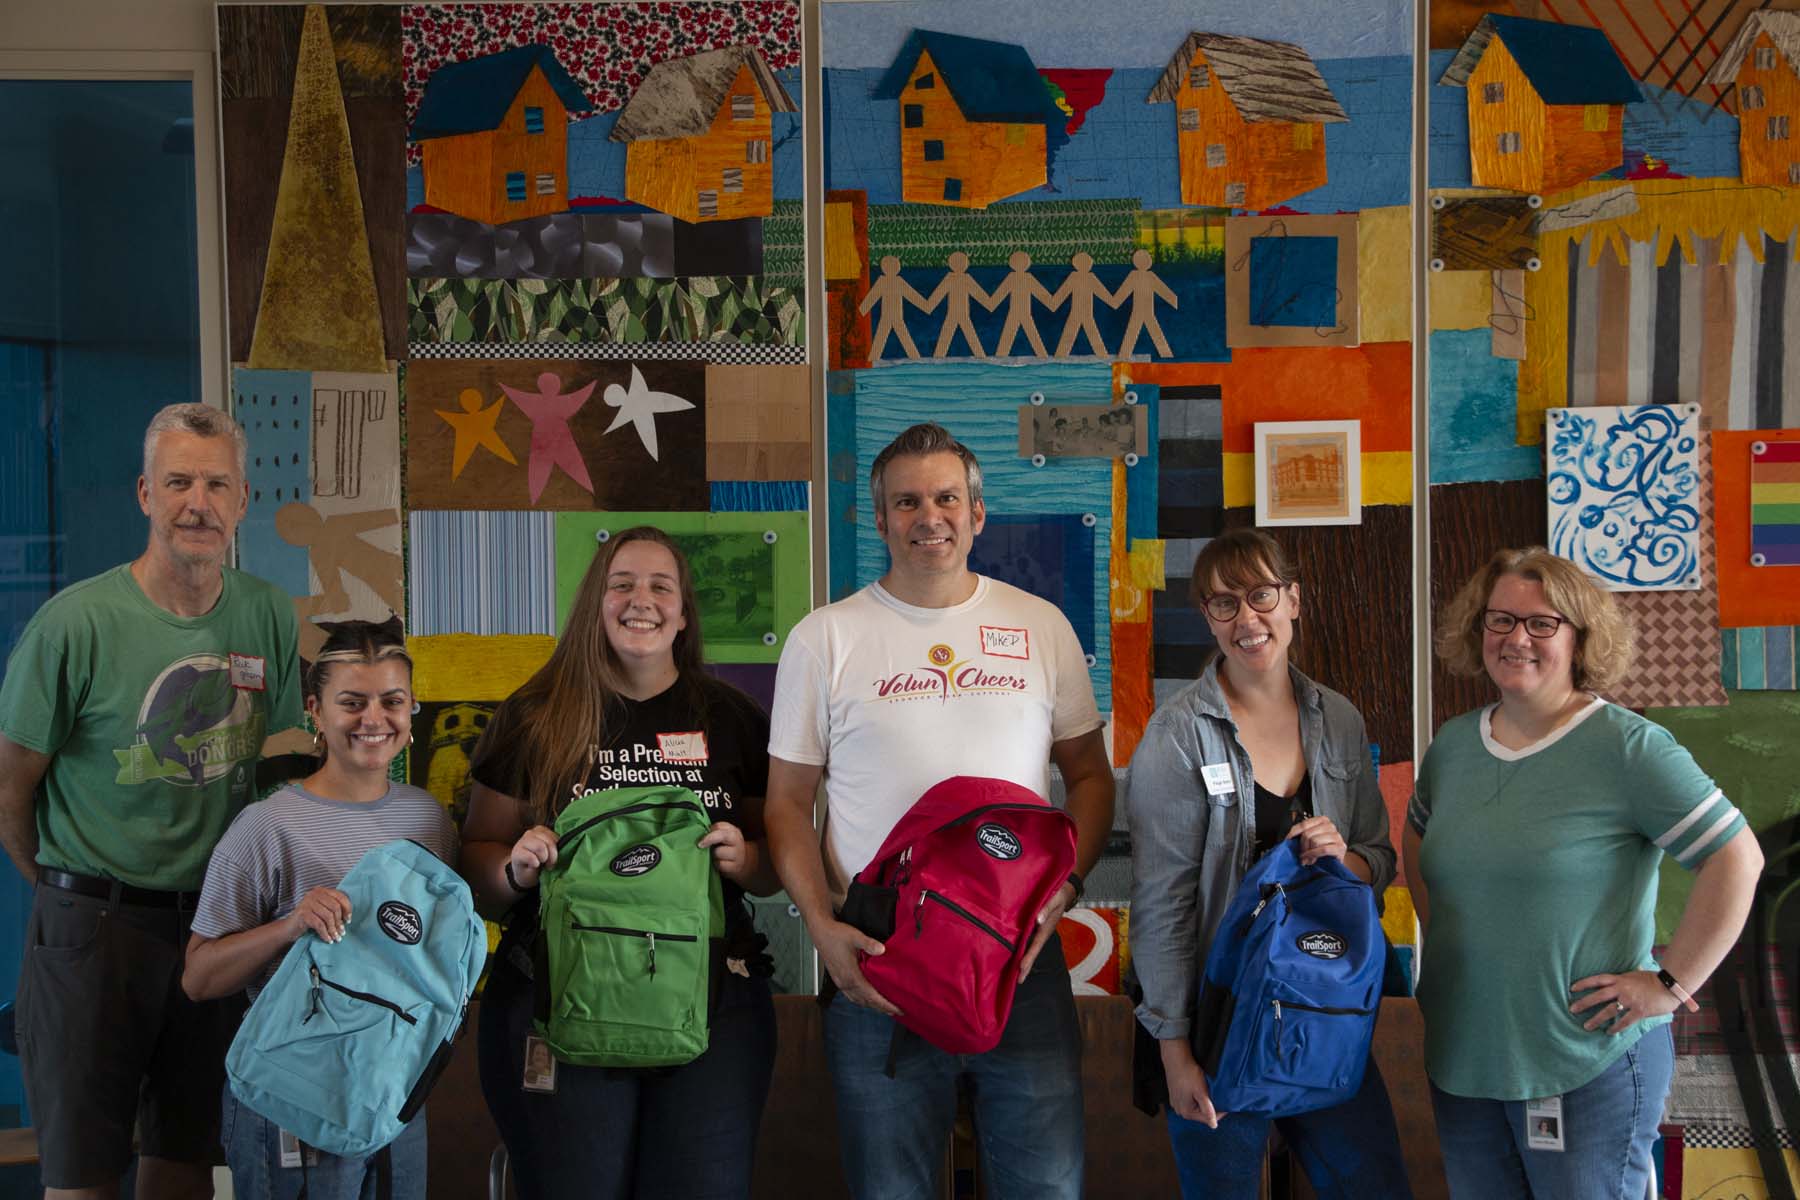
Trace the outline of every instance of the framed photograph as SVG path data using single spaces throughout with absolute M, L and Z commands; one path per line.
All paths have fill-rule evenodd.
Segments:
M 1361 524 L 1360 424 L 1359 420 L 1304 422 L 1259 422 L 1255 424 L 1255 518 L 1257 526 L 1352 525 Z

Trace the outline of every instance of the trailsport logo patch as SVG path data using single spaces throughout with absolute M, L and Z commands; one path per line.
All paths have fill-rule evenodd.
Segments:
M 1347 951 L 1347 941 L 1339 934 L 1326 930 L 1318 930 L 1299 935 L 1295 944 L 1300 951 L 1308 955 L 1323 959 L 1336 959 L 1342 957 Z
M 983 852 L 994 858 L 1002 860 L 1013 860 L 1018 858 L 1022 852 L 1022 847 L 1016 835 L 1003 826 L 989 822 L 978 827 L 976 833 L 978 843 Z
M 377 911 L 377 922 L 382 932 L 397 942 L 408 945 L 418 944 L 422 935 L 422 921 L 417 909 L 398 901 L 388 901 L 381 904 Z
M 610 865 L 610 869 L 614 874 L 624 877 L 640 876 L 649 872 L 659 864 L 661 857 L 660 851 L 654 845 L 642 844 L 624 851 L 614 859 Z

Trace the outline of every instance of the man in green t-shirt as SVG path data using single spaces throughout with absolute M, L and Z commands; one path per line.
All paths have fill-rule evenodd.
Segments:
M 218 1115 L 232 1011 L 222 1002 L 192 1003 L 179 987 L 189 923 L 211 849 L 254 790 L 255 767 L 264 738 L 300 721 L 298 631 L 290 598 L 270 584 L 223 566 L 248 499 L 243 431 L 229 415 L 202 404 L 176 404 L 159 411 L 146 432 L 138 498 L 151 530 L 141 557 L 61 590 L 27 624 L 0 682 L 0 843 L 35 890 L 17 999 L 17 1036 L 48 1197 L 112 1198 L 139 1139 L 139 1200 L 211 1196 L 210 1165 L 219 1160 Z

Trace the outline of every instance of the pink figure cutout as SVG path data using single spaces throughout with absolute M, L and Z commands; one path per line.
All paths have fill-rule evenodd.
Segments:
M 501 389 L 533 422 L 528 464 L 528 483 L 531 504 L 537 503 L 554 467 L 560 466 L 572 479 L 591 494 L 595 490 L 568 423 L 589 399 L 596 385 L 591 383 L 573 392 L 563 393 L 561 377 L 551 371 L 538 376 L 538 393 L 526 392 L 501 384 Z

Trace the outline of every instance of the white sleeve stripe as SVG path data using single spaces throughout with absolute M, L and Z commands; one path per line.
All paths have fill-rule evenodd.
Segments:
M 1697 823 L 1711 806 L 1722 797 L 1722 790 L 1716 788 L 1713 792 L 1694 808 L 1679 822 L 1654 841 L 1659 848 L 1666 849 L 1684 835 L 1690 827 Z
M 1723 815 L 1685 850 L 1677 855 L 1677 860 L 1685 865 L 1693 861 L 1705 847 L 1716 840 L 1723 831 L 1737 820 L 1739 813 L 1734 806 L 1727 805 L 1728 811 Z

